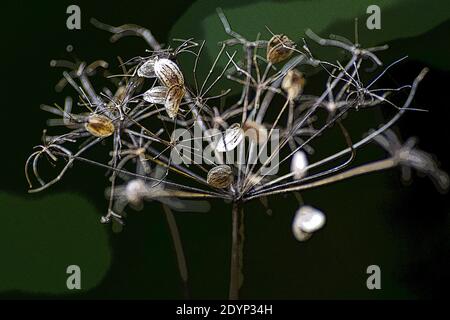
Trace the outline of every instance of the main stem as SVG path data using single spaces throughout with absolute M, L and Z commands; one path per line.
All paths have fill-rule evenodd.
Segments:
M 242 284 L 243 280 L 243 274 L 242 270 L 243 264 L 243 254 L 244 232 L 244 215 L 242 206 L 242 202 L 233 202 L 232 213 L 232 239 L 231 258 L 230 277 L 229 300 L 235 300 L 239 299 L 239 290 Z

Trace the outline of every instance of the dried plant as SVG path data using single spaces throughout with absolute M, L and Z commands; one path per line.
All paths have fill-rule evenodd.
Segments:
M 232 243 L 229 299 L 237 299 L 242 280 L 244 204 L 254 198 L 266 203 L 266 197 L 282 193 L 295 193 L 300 202 L 299 192 L 371 172 L 402 166 L 406 175 L 411 167 L 430 176 L 440 189 L 445 190 L 449 182 L 447 175 L 440 171 L 430 155 L 416 149 L 410 140 L 404 146 L 390 129 L 407 110 L 424 111 L 410 107 L 419 83 L 428 71 L 424 69 L 410 85 L 394 88 L 374 88 L 377 82 L 387 70 L 404 59 L 397 60 L 374 76 L 364 66 L 381 67 L 382 63 L 375 53 L 388 47 L 364 48 L 341 37 L 324 39 L 309 30 L 305 33 L 310 39 L 295 42 L 284 35 L 270 33 L 269 40 L 249 40 L 232 30 L 222 11 L 218 9 L 218 14 L 230 39 L 220 42 L 220 50 L 208 73 L 201 83 L 196 76 L 205 44 L 192 39 L 177 40 L 180 46 L 163 48 L 148 30 L 135 25 L 109 26 L 94 20 L 93 24 L 112 33 L 112 42 L 128 35 L 140 35 L 151 46 L 147 56 L 137 56 L 121 64 L 122 73 L 115 75 L 97 70 L 107 68 L 107 62 L 99 61 L 89 64 L 83 62 L 53 61 L 52 66 L 66 68 L 58 88 L 71 84 L 77 95 L 75 106 L 72 98 L 67 97 L 63 107 L 43 105 L 42 109 L 56 115 L 47 125 L 64 127 L 64 133 L 48 136 L 45 129 L 42 142 L 26 161 L 25 171 L 31 192 L 40 192 L 61 180 L 68 169 L 79 161 L 107 169 L 110 185 L 106 191 L 109 200 L 108 209 L 101 222 L 123 223 L 126 207 L 141 210 L 145 201 L 156 200 L 162 202 L 174 240 L 182 280 L 187 287 L 187 267 L 172 210 L 206 210 L 203 200 L 218 199 L 232 203 Z M 353 142 L 344 124 L 347 114 L 382 106 L 394 109 L 396 114 L 388 121 L 358 140 Z M 300 241 L 306 240 L 325 224 L 325 214 L 313 207 L 301 205 L 292 223 L 293 234 Z M 323 157 L 317 161 L 310 161 L 315 140 L 332 127 L 337 127 L 347 145 L 340 151 Z M 351 168 L 358 150 L 374 140 L 389 152 L 387 158 Z M 330 62 L 319 59 L 312 54 L 308 41 L 346 51 L 345 61 Z M 308 92 L 307 75 L 318 71 L 328 75 L 321 93 Z M 39 162 L 43 155 L 60 171 L 54 179 L 44 180 L 39 173 Z M 90 150 L 101 144 L 109 146 L 111 151 L 102 159 L 89 157 Z M 104 77 L 111 83 L 110 88 L 95 89 L 91 81 Z M 407 92 L 405 101 L 400 105 L 388 98 L 400 91 Z M 183 70 L 180 62 L 184 59 L 193 61 L 193 70 Z M 240 87 L 238 92 L 221 87 L 230 80 Z M 179 128 L 191 138 L 175 134 Z M 225 59 L 224 68 L 218 68 L 220 59 Z M 187 83 L 186 78 L 193 78 L 193 83 Z M 175 161 L 175 155 L 184 161 Z M 212 95 L 213 89 L 220 94 Z

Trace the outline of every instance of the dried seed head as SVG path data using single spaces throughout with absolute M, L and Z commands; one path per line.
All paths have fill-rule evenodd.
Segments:
M 148 90 L 144 93 L 143 98 L 146 101 L 150 103 L 159 104 L 165 104 L 166 99 L 168 91 L 167 87 L 163 86 L 157 86 Z
M 281 34 L 282 35 L 274 35 L 269 41 L 267 47 L 267 59 L 270 63 L 274 64 L 285 60 L 289 58 L 292 54 L 295 43 L 286 36 Z
M 178 66 L 172 61 L 168 59 L 164 58 L 163 59 L 159 59 L 155 61 L 154 67 L 154 71 L 156 76 L 162 84 L 169 88 L 175 85 L 184 86 L 184 78 Z
M 177 116 L 180 104 L 185 94 L 185 89 L 183 85 L 173 85 L 167 90 L 167 94 L 164 105 L 167 113 L 171 119 L 173 119 Z
M 306 173 L 306 169 L 308 165 L 308 160 L 306 154 L 302 151 L 297 151 L 294 155 L 291 161 L 291 171 L 294 175 L 294 179 L 300 179 L 304 177 Z
M 219 152 L 224 152 L 233 150 L 240 143 L 244 136 L 243 131 L 240 127 L 240 123 L 234 123 L 234 124 L 230 126 L 220 138 L 218 142 L 215 147 L 215 150 Z
M 141 77 L 150 78 L 154 78 L 155 76 L 155 63 L 156 59 L 155 58 L 151 58 L 148 60 L 138 68 L 137 73 L 138 76 Z
M 208 172 L 207 177 L 207 183 L 212 186 L 216 188 L 220 188 L 221 189 L 229 187 L 233 181 L 234 178 L 232 172 L 231 167 L 227 165 L 220 165 L 218 166 L 213 168 Z
M 305 79 L 303 75 L 304 74 L 299 71 L 295 69 L 293 69 L 288 72 L 284 78 L 281 85 L 282 89 L 286 91 L 288 95 L 288 100 L 292 100 L 299 96 L 303 90 L 305 83 Z
M 108 117 L 101 115 L 100 115 L 95 114 L 90 116 L 85 124 L 85 129 L 94 136 L 99 137 L 107 137 L 113 134 L 115 129 L 113 122 Z
M 246 136 L 247 136 L 256 143 L 260 145 L 264 144 L 267 140 L 268 136 L 268 134 L 267 130 L 265 126 L 256 122 L 248 120 L 249 121 L 246 121 L 243 127 Z
M 293 233 L 297 240 L 301 241 L 305 241 L 311 237 L 312 233 L 322 228 L 325 223 L 326 218 L 323 212 L 310 206 L 302 206 L 297 211 L 293 221 L 292 228 Z

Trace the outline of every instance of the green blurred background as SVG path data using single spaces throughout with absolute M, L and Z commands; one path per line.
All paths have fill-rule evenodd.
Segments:
M 116 56 L 126 59 L 144 54 L 147 45 L 138 38 L 126 38 L 113 45 L 108 40 L 109 34 L 94 28 L 88 21 L 92 17 L 112 25 L 134 23 L 150 28 L 159 41 L 167 44 L 172 37 L 207 39 L 208 45 L 202 71 L 206 71 L 217 50 L 216 42 L 226 38 L 215 12 L 215 7 L 222 6 L 234 29 L 246 36 L 268 38 L 267 26 L 274 32 L 282 32 L 299 42 L 307 27 L 324 36 L 333 33 L 353 39 L 354 18 L 359 17 L 360 42 L 365 46 L 388 43 L 392 49 L 379 55 L 387 63 L 408 54 L 408 61 L 392 69 L 381 81 L 381 85 L 397 86 L 410 83 L 425 65 L 432 70 L 420 87 L 414 106 L 429 108 L 429 113 L 408 113 L 396 127 L 402 137 L 417 136 L 423 149 L 436 155 L 449 173 L 448 138 L 450 63 L 450 4 L 445 1 L 287 1 L 106 1 L 86 2 L 16 1 L 3 5 L 2 34 L 2 98 L 0 205 L 0 298 L 127 299 L 183 299 L 174 250 L 165 218 L 160 203 L 147 203 L 143 211 L 130 214 L 121 233 L 113 233 L 110 226 L 100 225 L 99 218 L 106 210 L 104 191 L 107 182 L 104 171 L 78 162 L 61 183 L 38 195 L 28 195 L 23 165 L 34 145 L 38 144 L 48 115 L 38 108 L 41 103 L 62 103 L 68 91 L 56 94 L 53 87 L 61 76 L 61 70 L 50 69 L 49 60 L 56 58 L 70 58 L 65 46 L 72 45 L 77 58 L 89 61 L 100 59 L 108 60 L 112 72 L 120 72 Z M 327 215 L 327 226 L 306 243 L 298 243 L 291 234 L 291 223 L 297 204 L 293 196 L 269 198 L 269 205 L 273 212 L 270 217 L 259 202 L 250 202 L 246 208 L 246 230 L 244 268 L 245 278 L 240 297 L 250 299 L 422 299 L 442 297 L 449 282 L 450 220 L 448 195 L 440 195 L 428 179 L 415 176 L 412 186 L 402 186 L 397 169 L 324 187 L 302 194 L 306 203 L 322 209 Z M 190 297 L 196 299 L 225 299 L 228 291 L 231 220 L 230 205 L 218 201 L 211 203 L 211 211 L 207 213 L 175 212 L 188 262 Z M 357 112 L 347 119 L 345 124 L 356 138 L 391 114 L 387 112 Z M 82 272 L 82 291 L 69 291 L 66 287 L 66 267 L 72 264 L 80 265 Z M 66 7 L 77 3 L 81 8 L 82 30 L 69 32 L 66 27 Z M 366 267 L 373 264 L 379 265 L 382 272 L 382 290 L 369 291 L 366 287 Z M 371 3 L 381 6 L 381 31 L 365 29 L 366 9 Z M 384 156 L 377 148 L 369 147 L 357 155 L 359 163 Z M 341 140 L 331 135 L 319 141 L 318 150 L 330 150 Z M 319 55 L 330 58 L 329 52 L 316 48 Z M 318 86 L 312 79 L 311 88 Z

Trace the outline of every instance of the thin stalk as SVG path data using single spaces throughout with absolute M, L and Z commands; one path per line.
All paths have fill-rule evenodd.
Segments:
M 289 192 L 300 191 L 317 187 L 333 183 L 364 174 L 388 169 L 394 167 L 398 165 L 398 161 L 395 157 L 391 157 L 386 159 L 381 160 L 354 168 L 348 170 L 344 172 L 316 181 L 301 185 L 294 186 L 281 189 L 271 190 L 265 190 L 261 192 L 256 192 L 252 194 L 247 197 L 245 197 L 245 201 L 264 196 L 269 196 L 281 193 L 285 193 Z
M 243 255 L 244 233 L 244 215 L 243 208 L 240 202 L 234 202 L 232 209 L 232 237 L 231 260 L 230 277 L 229 300 L 239 300 L 239 290 L 243 282 Z
M 177 259 L 178 267 L 183 286 L 183 292 L 185 299 L 189 299 L 188 274 L 187 265 L 183 248 L 179 232 L 176 221 L 171 209 L 166 205 L 163 204 L 163 208 L 171 234 L 174 246 Z

